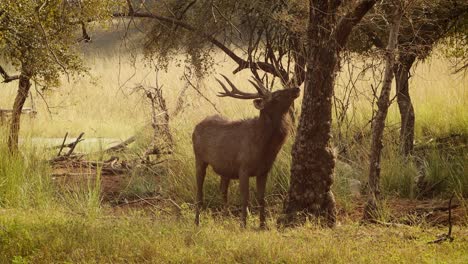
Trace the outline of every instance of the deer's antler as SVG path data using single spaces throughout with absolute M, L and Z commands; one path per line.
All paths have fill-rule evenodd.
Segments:
M 221 74 L 226 81 L 231 87 L 230 91 L 224 84 L 224 83 L 217 78 L 215 78 L 221 86 L 225 92 L 221 92 L 217 95 L 220 97 L 231 97 L 239 99 L 251 99 L 262 98 L 268 95 L 269 93 L 268 91 L 259 80 L 255 79 L 257 83 L 255 83 L 250 80 L 249 80 L 254 86 L 257 89 L 258 93 L 250 93 L 244 92 L 238 89 L 225 75 Z

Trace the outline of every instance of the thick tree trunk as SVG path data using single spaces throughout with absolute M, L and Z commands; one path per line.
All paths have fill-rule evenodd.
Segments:
M 324 48 L 313 50 L 313 62 L 308 65 L 321 65 L 321 67 L 308 68 L 301 115 L 295 142 L 293 146 L 292 154 L 291 177 L 290 187 L 284 211 L 288 218 L 285 223 L 294 222 L 294 218 L 298 212 L 325 218 L 328 225 L 334 225 L 336 218 L 335 200 L 331 191 L 335 162 L 333 152 L 329 144 L 331 125 L 331 98 L 333 94 L 335 71 L 335 66 L 338 59 L 335 52 L 332 48 L 322 47 Z
M 395 50 L 397 45 L 399 28 L 403 12 L 400 8 L 395 13 L 391 31 L 390 29 L 388 45 L 386 51 L 386 61 L 384 78 L 380 95 L 377 103 L 378 107 L 378 111 L 372 124 L 372 135 L 370 159 L 369 180 L 369 195 L 367 203 L 364 209 L 363 219 L 368 220 L 377 219 L 379 211 L 380 189 L 380 162 L 383 145 L 382 141 L 386 118 L 390 101 L 391 82 L 394 76 L 393 71 L 395 63 Z
M 283 210 L 283 214 L 278 220 L 279 225 L 289 225 L 302 222 L 309 216 L 323 218 L 328 226 L 334 226 L 336 221 L 336 204 L 331 188 L 333 181 L 335 162 L 334 155 L 330 145 L 332 114 L 332 98 L 334 90 L 334 83 L 340 60 L 339 53 L 345 45 L 352 29 L 375 4 L 376 0 L 361 0 L 338 22 L 336 18 L 341 1 L 309 0 L 309 6 L 307 68 L 302 109 L 297 133 L 292 152 L 291 177 L 290 186 Z
M 396 91 L 399 110 L 401 118 L 400 143 L 400 149 L 402 153 L 406 156 L 411 155 L 413 150 L 414 144 L 415 115 L 414 110 L 409 92 L 409 86 L 410 70 L 415 60 L 415 55 L 411 54 L 405 54 L 400 57 L 399 63 L 395 68 Z
M 337 55 L 337 48 L 335 42 L 320 36 L 326 34 L 335 21 L 334 15 L 328 15 L 317 11 L 311 19 L 309 26 L 308 39 L 313 41 L 310 45 L 307 67 L 307 71 L 302 108 L 296 139 L 292 151 L 291 179 L 288 197 L 285 201 L 283 217 L 278 220 L 279 224 L 287 225 L 305 220 L 307 215 L 325 218 L 327 225 L 334 226 L 336 219 L 336 209 L 334 197 L 331 191 L 335 162 L 333 152 L 329 144 L 331 128 L 332 99 L 336 69 L 336 65 L 339 59 Z M 316 12 L 311 8 L 311 12 Z
M 15 153 L 18 149 L 18 145 L 20 125 L 21 115 L 24 104 L 28 96 L 31 85 L 30 79 L 30 75 L 24 72 L 22 72 L 19 78 L 19 82 L 17 94 L 15 98 L 11 120 L 9 137 L 8 140 L 8 146 L 11 153 Z

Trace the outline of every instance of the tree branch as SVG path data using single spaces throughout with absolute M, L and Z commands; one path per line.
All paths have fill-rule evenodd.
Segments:
M 384 43 L 383 42 L 378 36 L 375 32 L 369 29 L 365 29 L 364 32 L 368 37 L 369 39 L 372 43 L 376 47 L 380 49 L 384 49 L 385 47 Z
M 8 74 L 1 65 L 0 67 L 0 75 L 4 78 L 3 83 L 8 83 L 12 81 L 17 80 L 19 79 L 19 75 L 13 75 L 13 76 Z
M 292 56 L 293 56 L 295 61 L 293 79 L 295 83 L 294 82 L 295 85 L 300 86 L 305 80 L 305 74 L 306 62 L 305 53 L 303 50 L 298 36 L 295 36 L 292 40 L 292 52 L 293 52 Z
M 378 0 L 361 0 L 355 7 L 352 11 L 348 12 L 339 22 L 335 32 L 335 38 L 338 44 L 338 47 L 343 48 L 346 43 L 349 36 L 352 30 L 361 20 L 364 16 L 375 4 Z
M 263 62 L 249 62 L 240 57 L 236 54 L 229 48 L 210 34 L 205 33 L 200 31 L 196 28 L 189 24 L 179 20 L 167 17 L 157 15 L 152 13 L 146 12 L 135 12 L 129 0 L 129 11 L 126 13 L 114 13 L 113 16 L 116 17 L 128 17 L 149 18 L 158 20 L 162 22 L 172 24 L 193 32 L 199 33 L 202 37 L 220 49 L 235 62 L 239 65 L 233 72 L 234 74 L 243 70 L 249 68 L 259 69 L 278 77 L 284 80 L 289 80 L 287 72 L 283 69 L 278 69 L 273 65 L 269 63 Z
M 86 42 L 90 42 L 91 40 L 91 38 L 88 33 L 87 30 L 85 22 L 82 21 L 80 22 L 82 31 L 82 36 L 79 40 L 78 38 L 78 42 L 84 41 Z

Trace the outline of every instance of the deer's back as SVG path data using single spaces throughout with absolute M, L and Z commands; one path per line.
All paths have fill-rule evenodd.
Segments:
M 255 166 L 259 161 L 260 155 L 257 142 L 259 136 L 255 128 L 255 124 L 254 120 L 229 121 L 228 119 L 217 115 L 206 118 L 195 127 L 192 137 L 194 150 L 196 159 L 212 166 L 215 172 L 225 177 L 237 178 L 240 166 L 250 168 L 254 174 Z

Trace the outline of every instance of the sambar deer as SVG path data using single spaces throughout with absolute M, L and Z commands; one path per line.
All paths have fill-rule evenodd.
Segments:
M 203 185 L 207 166 L 211 165 L 214 171 L 221 176 L 221 190 L 225 204 L 227 201 L 227 195 L 230 179 L 239 179 L 240 183 L 241 207 L 241 226 L 245 227 L 249 194 L 249 177 L 256 177 L 257 197 L 260 207 L 260 227 L 265 229 L 265 202 L 264 198 L 267 176 L 279 151 L 284 143 L 290 129 L 290 117 L 288 112 L 293 102 L 300 94 L 300 89 L 296 87 L 276 91 L 272 93 L 265 88 L 260 80 L 249 81 L 259 93 L 249 93 L 239 90 L 226 76 L 222 75 L 231 87 L 230 91 L 223 82 L 216 78 L 224 91 L 217 95 L 221 97 L 230 97 L 240 99 L 253 99 L 254 106 L 260 111 L 260 115 L 255 118 L 245 120 L 231 121 L 218 115 L 208 117 L 196 125 L 192 137 L 196 165 L 197 201 L 195 223 L 199 226 L 199 216 L 203 201 Z

